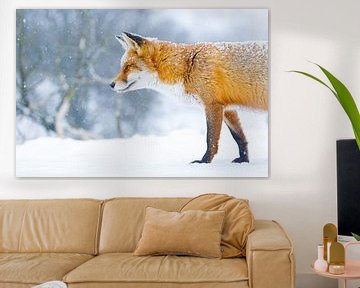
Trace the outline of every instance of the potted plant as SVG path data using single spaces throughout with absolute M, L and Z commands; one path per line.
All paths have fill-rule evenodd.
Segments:
M 353 98 L 351 94 L 344 84 L 334 76 L 327 70 L 318 64 L 315 63 L 325 75 L 331 84 L 332 88 L 327 84 L 318 78 L 306 72 L 296 70 L 288 71 L 291 72 L 298 73 L 306 76 L 320 83 L 329 89 L 334 95 L 342 106 L 350 121 L 353 129 L 358 148 L 360 149 L 360 116 L 359 111 Z
M 327 70 L 318 64 L 314 63 L 325 75 L 329 81 L 332 87 L 323 81 L 316 77 L 306 72 L 296 70 L 288 71 L 304 75 L 320 83 L 329 89 L 332 93 L 337 99 L 343 108 L 349 119 L 351 123 L 354 133 L 357 145 L 360 152 L 360 114 L 353 97 L 345 85 L 332 74 Z M 358 241 L 360 241 L 360 235 L 353 233 L 351 233 L 354 238 Z

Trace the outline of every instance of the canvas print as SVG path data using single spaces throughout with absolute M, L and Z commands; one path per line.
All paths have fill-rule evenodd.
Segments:
M 269 58 L 268 29 L 268 9 L 114 9 L 103 10 L 59 9 L 18 9 L 16 13 L 16 177 L 268 177 Z

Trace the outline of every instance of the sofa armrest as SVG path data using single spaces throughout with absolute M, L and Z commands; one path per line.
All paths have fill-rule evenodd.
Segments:
M 249 281 L 249 288 L 266 288 L 270 287 L 285 288 L 294 288 L 295 286 L 294 280 L 295 268 L 295 262 L 293 252 L 293 246 L 291 241 L 282 227 L 277 222 L 268 220 L 255 220 L 255 229 L 248 237 L 246 251 L 246 258 L 248 267 Z

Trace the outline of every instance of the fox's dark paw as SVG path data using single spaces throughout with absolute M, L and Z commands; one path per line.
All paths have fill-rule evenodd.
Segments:
M 191 162 L 191 164 L 198 163 L 211 163 L 212 157 L 210 157 L 210 153 L 208 152 L 206 152 L 203 156 L 201 160 L 195 160 Z
M 203 160 L 195 160 L 190 163 L 190 164 L 199 163 L 199 164 L 206 163 L 210 163 L 210 161 L 205 160 L 201 159 Z
M 246 162 L 244 163 L 249 163 L 249 158 L 246 156 L 242 157 L 235 158 L 232 162 L 233 163 L 242 163 Z

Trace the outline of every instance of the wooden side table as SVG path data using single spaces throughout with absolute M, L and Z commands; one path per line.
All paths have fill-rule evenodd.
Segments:
M 347 249 L 349 246 L 356 245 L 360 245 L 360 242 L 349 242 L 344 245 L 345 249 L 345 272 L 346 273 L 337 275 L 326 272 L 321 272 L 314 269 L 314 265 L 312 263 L 311 267 L 314 272 L 320 276 L 329 278 L 338 279 L 339 281 L 343 281 L 343 288 L 347 288 L 347 281 L 350 280 L 360 279 L 360 259 L 358 260 L 348 260 L 347 257 Z

